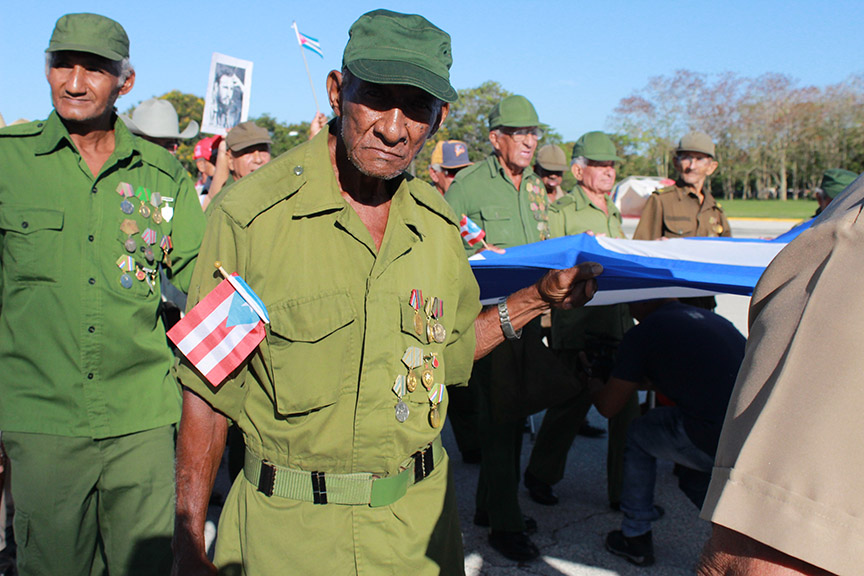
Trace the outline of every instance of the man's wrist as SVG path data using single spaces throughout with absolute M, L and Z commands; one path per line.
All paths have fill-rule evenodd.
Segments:
M 502 331 L 508 340 L 513 340 L 521 338 L 522 333 L 522 329 L 514 330 L 510 319 L 509 310 L 507 306 L 507 300 L 505 296 L 498 301 L 498 311 L 499 319 Z

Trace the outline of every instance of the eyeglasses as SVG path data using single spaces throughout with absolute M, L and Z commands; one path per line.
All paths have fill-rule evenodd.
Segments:
M 511 137 L 515 142 L 523 142 L 528 136 L 532 136 L 538 140 L 542 138 L 544 134 L 543 130 L 538 127 L 528 127 L 518 128 L 500 127 L 499 131 Z
M 546 177 L 559 177 L 559 178 L 563 177 L 563 171 L 549 171 L 545 169 L 538 165 L 537 164 L 535 171 L 541 178 Z

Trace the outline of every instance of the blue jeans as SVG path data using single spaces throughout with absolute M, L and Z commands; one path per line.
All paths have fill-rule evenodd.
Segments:
M 654 505 L 654 495 L 657 459 L 670 460 L 689 469 L 683 471 L 679 479 L 679 486 L 696 506 L 700 506 L 704 499 L 713 465 L 713 458 L 693 444 L 685 432 L 680 409 L 676 407 L 658 407 L 650 411 L 630 424 L 624 456 L 624 470 L 621 509 L 624 514 L 622 529 L 624 536 L 631 537 L 638 536 L 651 530 L 651 523 L 658 518 Z

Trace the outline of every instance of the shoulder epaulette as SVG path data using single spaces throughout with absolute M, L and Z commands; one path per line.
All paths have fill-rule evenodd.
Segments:
M 0 137 L 34 136 L 40 134 L 44 130 L 45 121 L 40 120 L 25 123 L 7 126 L 3 128 L 0 128 Z
M 653 193 L 656 194 L 663 194 L 675 191 L 676 190 L 676 186 L 672 185 L 673 186 L 668 186 L 654 191 Z

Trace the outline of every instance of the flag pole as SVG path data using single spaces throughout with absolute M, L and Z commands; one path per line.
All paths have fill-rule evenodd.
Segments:
M 291 24 L 294 29 L 298 39 L 298 46 L 301 52 L 305 67 L 315 103 L 316 107 L 316 114 L 320 113 L 320 109 L 310 71 L 308 66 L 308 62 L 306 58 L 304 49 L 302 45 L 299 40 L 299 31 L 296 25 L 296 20 Z

